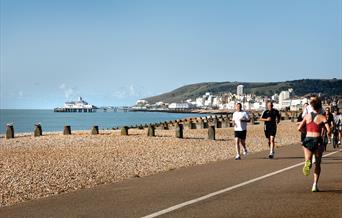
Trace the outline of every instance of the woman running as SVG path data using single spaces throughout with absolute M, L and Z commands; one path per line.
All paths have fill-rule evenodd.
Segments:
M 304 152 L 305 162 L 303 169 L 303 174 L 308 177 L 312 164 L 311 160 L 314 154 L 316 159 L 315 165 L 314 178 L 314 182 L 312 188 L 312 192 L 318 192 L 318 182 L 320 174 L 321 168 L 320 163 L 321 165 L 321 160 L 324 149 L 323 141 L 322 136 L 323 127 L 325 126 L 329 136 L 331 134 L 331 130 L 328 124 L 327 118 L 319 113 L 321 109 L 321 105 L 320 100 L 317 98 L 311 100 L 310 104 L 313 110 L 313 111 L 305 116 L 303 120 L 300 124 L 298 128 L 299 131 L 303 131 L 303 127 L 306 126 L 306 137 L 303 143 L 303 148 Z

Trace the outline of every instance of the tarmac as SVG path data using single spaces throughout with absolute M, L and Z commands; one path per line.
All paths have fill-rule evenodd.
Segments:
M 81 190 L 17 204 L 12 206 L 0 208 L 0 217 L 151 217 L 287 217 L 342 217 L 342 150 L 332 149 L 330 144 L 322 162 L 322 170 L 319 185 L 320 192 L 312 193 L 311 188 L 313 180 L 313 172 L 307 177 L 302 174 L 303 151 L 301 145 L 288 145 L 276 149 L 275 159 L 267 159 L 268 151 L 250 154 L 240 160 L 229 159 L 204 165 L 178 169 L 146 177 L 129 179 L 119 183 L 100 185 L 94 188 Z

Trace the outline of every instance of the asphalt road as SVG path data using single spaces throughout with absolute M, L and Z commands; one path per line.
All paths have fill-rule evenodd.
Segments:
M 319 184 L 320 192 L 316 193 L 311 192 L 313 176 L 306 177 L 302 175 L 302 165 L 285 170 L 274 175 L 269 174 L 297 164 L 303 162 L 303 153 L 300 145 L 292 145 L 279 148 L 276 152 L 276 158 L 272 160 L 266 158 L 268 152 L 262 152 L 251 154 L 239 161 L 230 160 L 221 161 L 199 166 L 179 169 L 143 178 L 136 178 L 113 184 L 101 185 L 91 189 L 87 189 L 22 203 L 0 209 L 0 217 L 141 217 L 149 215 L 194 199 L 197 201 L 183 207 L 175 208 L 169 212 L 161 215 L 160 217 L 304 217 L 342 217 L 342 152 L 330 149 L 323 154 L 335 153 L 324 158 L 322 164 L 322 172 Z M 237 185 L 241 186 L 199 201 L 198 198 Z M 269 175 L 265 178 L 259 177 Z M 243 183 L 249 181 L 247 185 Z

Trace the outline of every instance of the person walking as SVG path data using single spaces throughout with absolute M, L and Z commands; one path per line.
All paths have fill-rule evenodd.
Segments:
M 321 161 L 322 155 L 324 151 L 324 145 L 322 135 L 322 131 L 323 127 L 325 127 L 329 136 L 331 134 L 331 130 L 329 125 L 326 116 L 319 114 L 321 108 L 321 104 L 319 99 L 313 99 L 310 103 L 313 110 L 311 113 L 306 115 L 301 123 L 298 127 L 298 131 L 303 131 L 302 127 L 306 126 L 306 137 L 303 143 L 303 148 L 305 160 L 305 163 L 303 167 L 303 173 L 306 177 L 310 174 L 310 170 L 312 166 L 312 162 L 311 162 L 313 155 L 316 157 L 314 175 L 314 179 L 312 187 L 312 192 L 319 192 L 318 186 L 318 182 L 321 170 Z
M 260 121 L 264 121 L 264 131 L 265 135 L 268 140 L 268 144 L 270 149 L 270 152 L 268 157 L 269 159 L 273 159 L 275 154 L 275 138 L 277 130 L 277 124 L 279 124 L 280 120 L 280 114 L 278 110 L 273 108 L 273 104 L 270 100 L 268 103 L 267 101 L 267 108 L 262 114 Z
M 234 126 L 234 132 L 236 149 L 236 153 L 235 160 L 239 160 L 241 159 L 240 150 L 240 143 L 243 148 L 243 154 L 247 156 L 248 152 L 246 146 L 247 123 L 248 122 L 250 121 L 250 118 L 248 114 L 244 111 L 242 111 L 242 107 L 241 103 L 237 103 L 235 107 L 236 111 L 233 113 L 233 117 L 232 119 Z

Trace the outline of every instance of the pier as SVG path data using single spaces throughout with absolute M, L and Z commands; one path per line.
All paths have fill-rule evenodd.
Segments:
M 77 101 L 65 102 L 63 107 L 60 107 L 54 108 L 54 112 L 96 112 L 97 107 L 93 105 L 89 104 L 80 97 L 79 97 Z
M 92 108 L 56 108 L 55 107 L 54 112 L 96 112 L 96 109 Z

